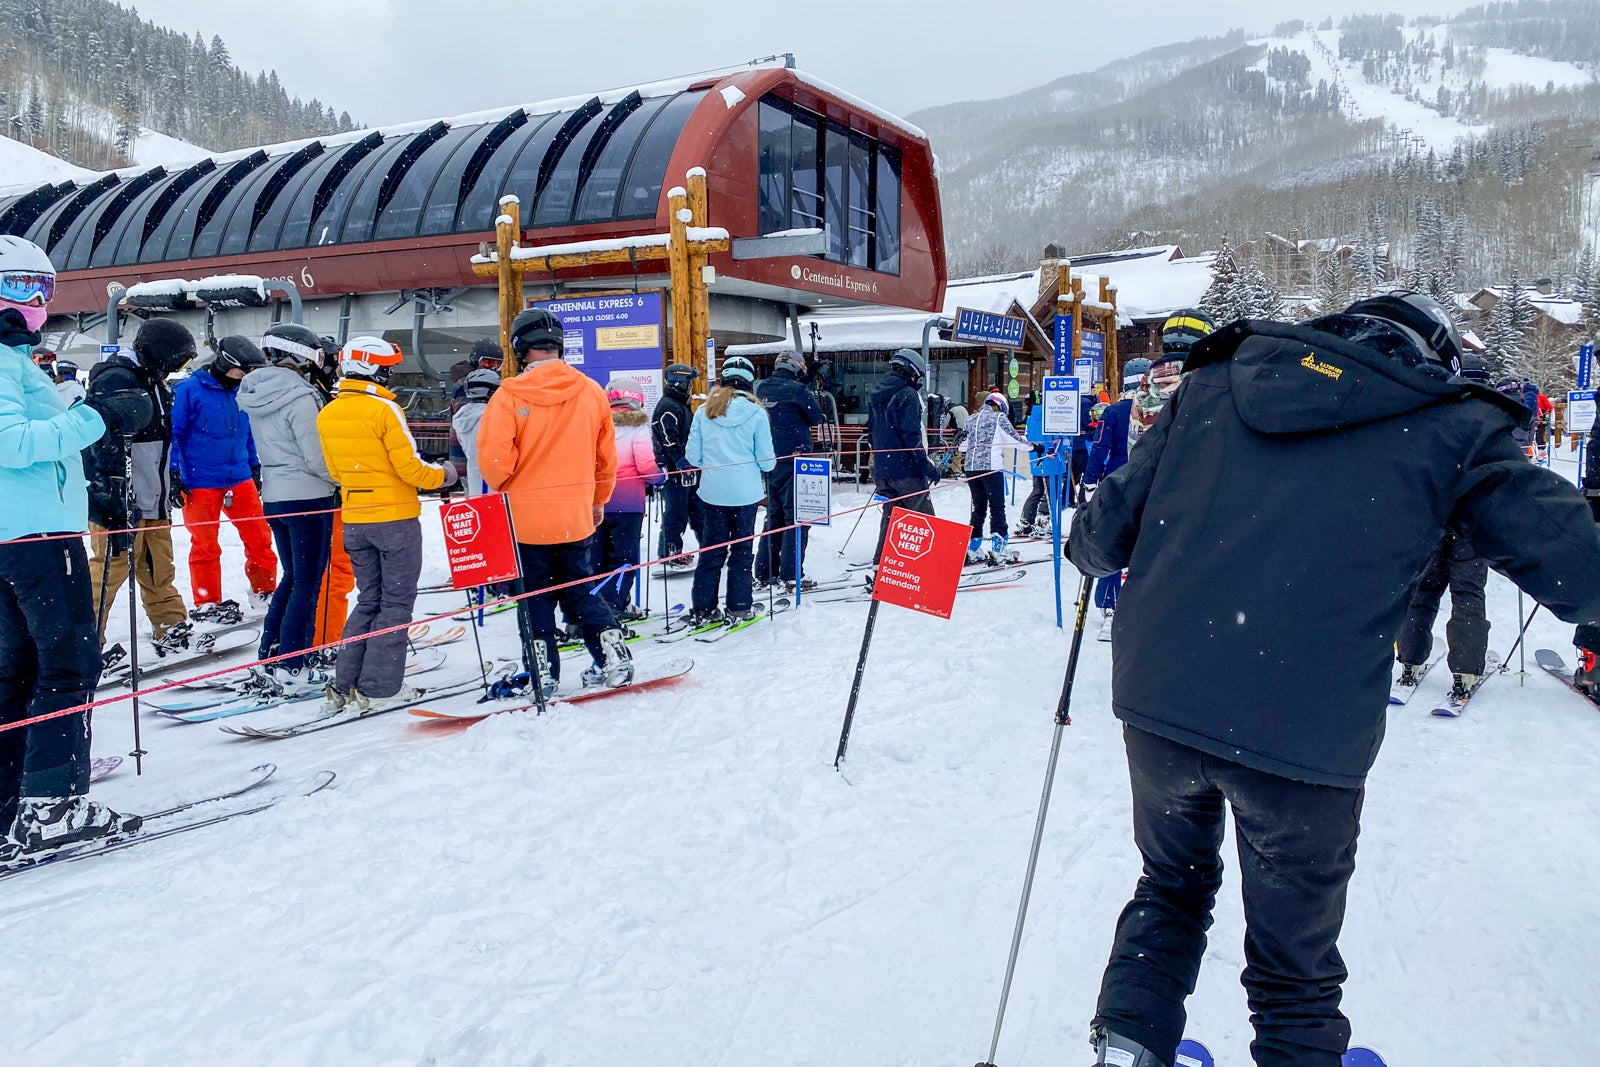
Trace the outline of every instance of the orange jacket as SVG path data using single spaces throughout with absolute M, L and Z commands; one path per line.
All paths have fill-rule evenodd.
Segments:
M 517 541 L 528 544 L 565 544 L 584 540 L 596 530 L 592 509 L 610 500 L 618 465 L 611 412 L 603 388 L 561 360 L 546 360 L 503 382 L 489 400 L 479 425 L 477 442 L 480 473 L 492 491 L 508 493 Z

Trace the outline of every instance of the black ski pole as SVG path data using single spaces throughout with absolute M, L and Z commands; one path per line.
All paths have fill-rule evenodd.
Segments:
M 1533 618 L 1542 605 L 1536 602 L 1534 607 L 1523 622 L 1516 641 L 1500 664 L 1499 672 L 1506 673 L 1509 669 L 1509 661 L 1512 654 L 1518 652 L 1522 647 L 1524 638 Z
M 1525 650 L 1521 650 L 1521 638 L 1519 634 L 1518 646 L 1512 650 L 1519 652 L 1519 686 L 1524 685 L 1527 674 L 1525 660 Z M 1519 601 L 1518 610 L 1520 615 L 1524 599 L 1523 591 L 1519 588 Z M 1530 623 L 1532 617 L 1530 612 L 1529 619 Z M 1508 660 L 1511 653 L 1508 653 Z
M 128 543 L 127 577 L 130 631 L 129 645 L 134 747 L 130 754 L 135 760 L 136 776 L 142 775 L 142 758 L 146 753 L 142 746 L 139 692 L 140 685 L 137 604 L 138 598 L 135 594 L 138 536 L 130 532 Z M 134 493 L 132 445 L 125 442 L 124 492 L 125 512 L 130 523 L 136 528 L 140 525 Z
M 486 696 L 489 688 L 488 675 L 488 665 L 484 658 L 481 646 L 481 639 L 478 633 L 478 626 L 469 624 L 468 629 L 473 633 L 474 640 L 483 681 L 483 688 Z M 468 608 L 469 619 L 474 607 L 474 591 L 469 588 L 466 592 L 466 601 Z
M 859 527 L 867 511 L 872 509 L 870 502 L 867 506 L 858 510 L 858 517 L 844 543 L 837 554 L 842 558 L 850 541 Z
M 104 632 L 106 620 L 106 603 L 109 585 L 109 572 L 115 553 L 111 542 L 112 534 L 106 530 L 101 547 L 101 574 L 96 616 L 97 635 L 100 642 L 103 660 L 104 654 Z
M 1056 711 L 1054 733 L 1020 901 L 988 1057 L 977 1067 L 993 1067 L 1019 951 L 1053 786 L 1053 782 L 1063 737 L 1063 728 L 1070 723 L 1070 700 L 1080 653 L 1093 579 L 1084 576 L 1075 610 L 1075 624 L 1061 693 Z
M 843 723 L 834 765 L 837 772 L 845 755 L 851 728 L 861 686 L 880 601 L 873 599 L 869 608 L 863 635 L 862 643 L 856 666 L 846 713 Z

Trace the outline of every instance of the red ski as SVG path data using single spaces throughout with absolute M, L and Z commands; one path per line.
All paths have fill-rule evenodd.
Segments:
M 666 687 L 677 683 L 687 676 L 694 667 L 693 659 L 672 660 L 645 677 L 636 677 L 634 681 L 625 686 L 589 689 L 569 696 L 557 696 L 546 702 L 545 707 L 550 710 L 639 691 Z M 539 707 L 535 702 L 526 704 L 498 706 L 481 704 L 461 711 L 442 711 L 423 708 L 408 708 L 411 715 L 435 722 L 469 723 L 479 721 L 497 714 L 535 710 Z

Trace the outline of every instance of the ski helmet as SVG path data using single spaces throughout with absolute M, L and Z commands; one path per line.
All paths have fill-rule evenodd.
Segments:
M 1428 361 L 1442 366 L 1451 373 L 1458 373 L 1462 363 L 1463 350 L 1458 329 L 1449 312 L 1433 298 L 1419 293 L 1404 290 L 1356 301 L 1346 309 L 1346 314 L 1369 316 L 1388 320 L 1403 326 L 1424 340 L 1423 354 Z
M 48 318 L 47 305 L 54 295 L 56 271 L 47 254 L 37 245 L 22 238 L 10 235 L 0 235 L 0 310 L 15 310 L 20 315 L 27 330 L 36 334 Z
M 780 353 L 775 357 L 774 364 L 775 369 L 783 369 L 791 372 L 803 379 L 807 374 L 807 365 L 803 355 L 793 352 L 786 351 Z
M 721 370 L 720 383 L 744 390 L 753 384 L 755 379 L 755 372 L 753 364 L 746 358 L 738 356 L 725 359 Z
M 1437 365 L 1435 357 L 1426 341 L 1414 331 L 1393 319 L 1365 314 L 1343 313 L 1313 319 L 1304 324 L 1307 328 L 1332 334 L 1354 344 L 1360 345 L 1407 366 Z
M 984 404 L 991 404 L 1003 412 L 1009 412 L 1010 407 L 1009 402 L 1004 393 L 998 390 L 991 390 L 984 398 Z
M 49 374 L 54 375 L 57 358 L 56 354 L 53 350 L 40 346 L 34 346 L 32 352 L 32 359 L 35 365 Z
M 332 335 L 319 335 L 318 342 L 323 355 L 323 367 L 332 368 L 337 366 L 342 346 Z
M 520 312 L 512 322 L 510 333 L 511 348 L 519 360 L 525 359 L 525 353 L 533 348 L 547 349 L 552 347 L 558 352 L 564 352 L 564 329 L 559 319 L 545 308 L 531 308 Z
M 621 407 L 631 411 L 643 411 L 645 396 L 643 388 L 637 380 L 631 377 L 619 377 L 611 380 L 607 388 L 608 401 L 613 408 Z
M 1135 357 L 1124 364 L 1122 370 L 1122 384 L 1125 389 L 1136 387 L 1152 366 L 1152 361 L 1144 357 Z
M 260 346 L 266 358 L 276 365 L 289 367 L 296 370 L 307 370 L 322 365 L 322 350 L 320 340 L 311 330 L 303 325 L 294 323 L 279 323 L 268 327 L 262 337 Z
M 143 323 L 133 341 L 132 348 L 140 364 L 162 378 L 175 373 L 197 355 L 195 340 L 191 332 L 179 322 L 171 319 L 154 318 Z
M 247 338 L 237 335 L 229 335 L 218 340 L 215 344 L 215 356 L 206 368 L 216 380 L 226 388 L 232 389 L 237 387 L 244 374 L 267 365 L 267 361 L 260 348 Z M 235 370 L 242 371 L 240 378 L 232 378 L 229 373 Z
M 382 383 L 387 381 L 392 370 L 403 361 L 403 354 L 398 346 L 380 337 L 369 335 L 361 335 L 349 340 L 340 352 L 339 370 L 342 375 L 366 378 Z
M 1164 354 L 1186 355 L 1192 346 L 1214 331 L 1216 325 L 1209 315 L 1197 308 L 1185 308 L 1168 317 L 1162 328 L 1162 345 Z
M 912 349 L 903 348 L 896 351 L 890 359 L 890 369 L 898 369 L 914 384 L 920 383 L 927 376 L 927 363 L 920 353 Z
M 696 368 L 689 364 L 673 363 L 667 367 L 664 373 L 664 381 L 667 389 L 687 395 L 698 375 Z
M 467 400 L 485 400 L 494 393 L 502 381 L 500 373 L 495 370 L 481 368 L 469 372 L 463 381 L 463 390 Z
M 498 369 L 504 361 L 504 353 L 497 337 L 486 337 L 478 340 L 472 345 L 469 355 L 469 361 L 474 369 Z
M 1460 376 L 1468 380 L 1486 383 L 1490 380 L 1491 372 L 1490 365 L 1484 357 L 1471 353 L 1463 355 Z

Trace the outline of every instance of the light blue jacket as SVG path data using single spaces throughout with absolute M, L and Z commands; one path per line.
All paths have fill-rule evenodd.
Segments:
M 765 490 L 761 474 L 774 468 L 776 463 L 768 416 L 758 403 L 741 394 L 733 399 L 723 416 L 715 419 L 708 418 L 704 406 L 694 413 L 686 449 L 687 461 L 701 469 L 698 494 L 703 502 L 716 506 L 735 507 L 757 504 L 763 497 Z
M 86 532 L 88 527 L 86 484 L 80 451 L 100 438 L 106 429 L 98 413 L 82 403 L 69 410 L 53 382 L 31 359 L 31 348 L 0 345 L 0 502 L 0 541 L 37 534 Z

